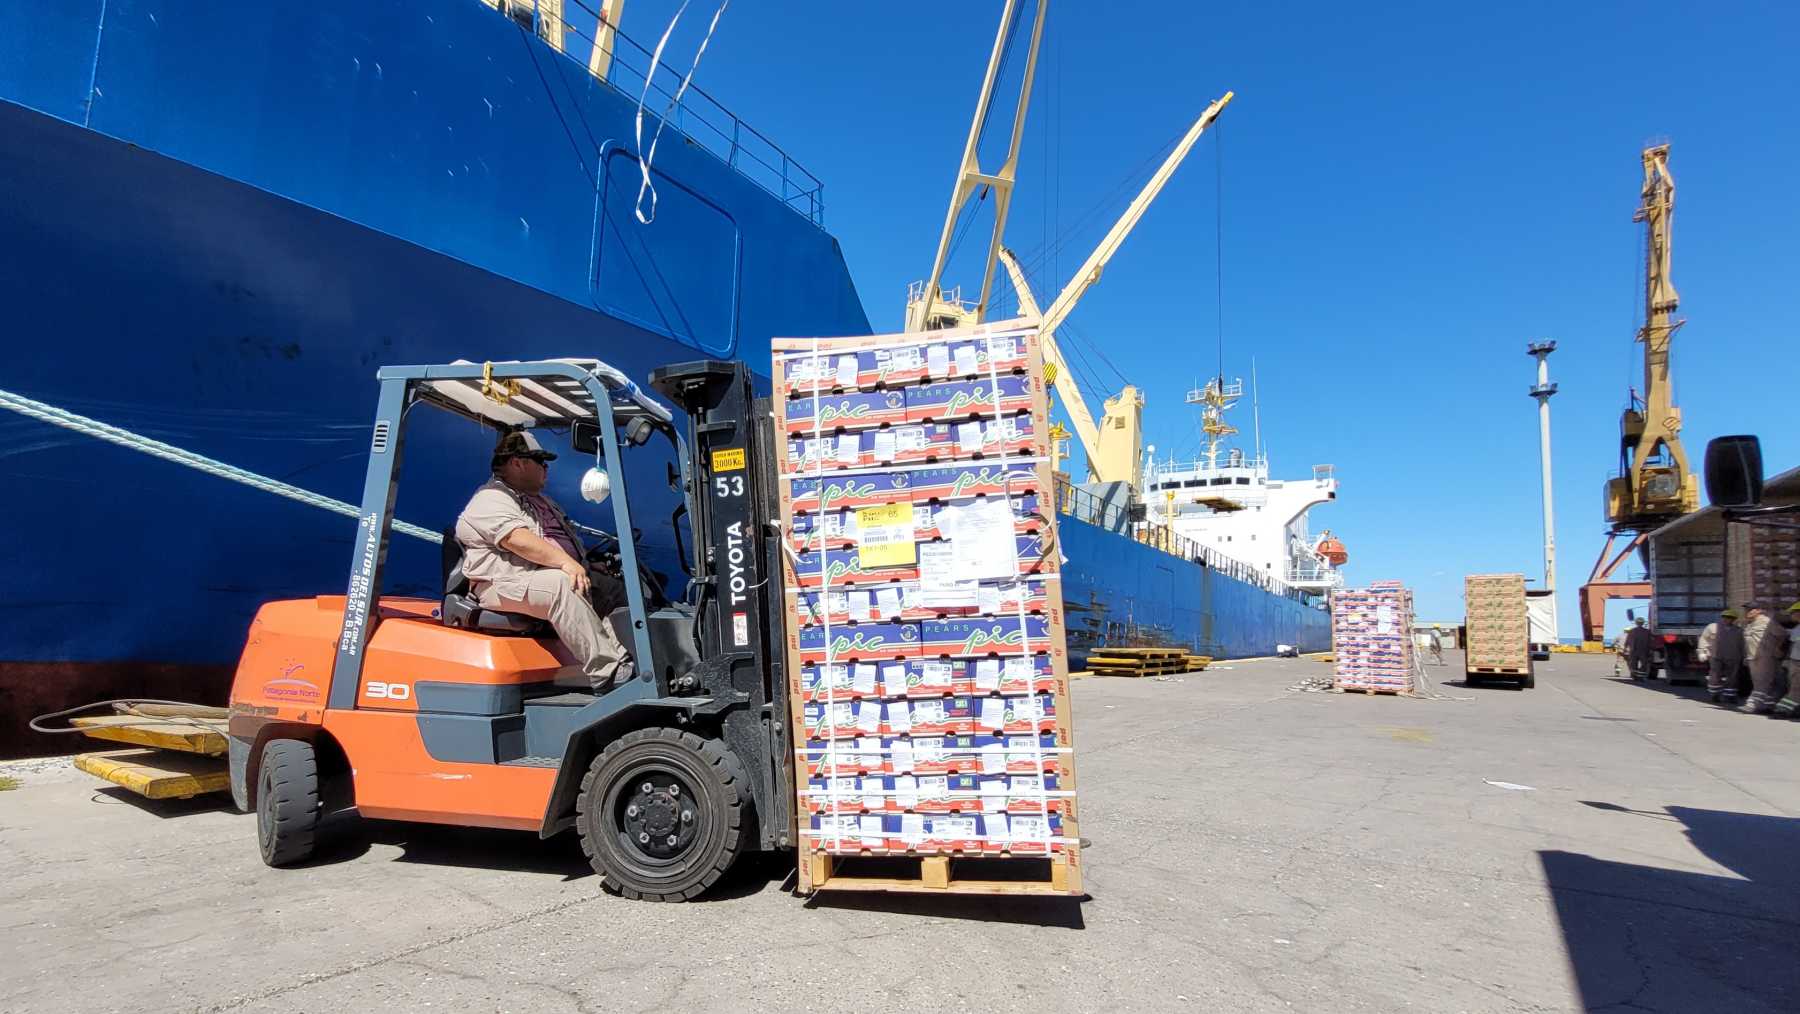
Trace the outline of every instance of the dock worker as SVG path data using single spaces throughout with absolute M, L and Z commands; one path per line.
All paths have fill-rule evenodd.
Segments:
M 1739 679 L 1741 691 L 1753 690 L 1755 660 L 1758 656 L 1762 643 L 1771 628 L 1771 619 L 1765 610 L 1754 603 L 1745 603 L 1743 607 L 1744 616 L 1743 627 L 1744 631 L 1746 672 L 1751 676 L 1749 680 Z
M 1442 633 L 1441 626 L 1434 624 L 1429 633 L 1429 647 L 1432 663 L 1438 665 L 1444 665 Z
M 1774 617 L 1764 616 L 1764 629 L 1755 651 L 1750 654 L 1749 662 L 1752 691 L 1740 710 L 1752 714 L 1768 714 L 1782 695 L 1778 683 L 1782 674 L 1782 665 L 1787 655 L 1791 628 L 1800 618 L 1795 612 L 1785 611 Z
M 1772 711 L 1772 716 L 1796 720 L 1800 720 L 1800 631 L 1796 631 L 1790 635 L 1790 644 L 1785 664 L 1787 683 L 1787 689 Z M 1789 615 L 1800 615 L 1800 601 L 1789 607 Z
M 1697 653 L 1698 659 L 1708 665 L 1707 686 L 1711 700 L 1715 703 L 1735 703 L 1737 699 L 1737 674 L 1744 661 L 1744 632 L 1737 622 L 1741 615 L 1738 609 L 1727 609 L 1722 611 L 1719 619 L 1706 627 L 1700 637 Z
M 1645 620 L 1640 618 L 1634 621 L 1634 626 L 1628 630 L 1625 636 L 1625 649 L 1630 676 L 1634 680 L 1642 680 L 1650 676 L 1652 637 L 1646 626 Z
M 634 676 L 633 661 L 589 596 L 595 591 L 578 531 L 558 503 L 542 493 L 548 479 L 548 463 L 556 458 L 528 430 L 504 433 L 491 455 L 491 479 L 478 488 L 456 522 L 455 535 L 464 550 L 462 568 L 481 607 L 546 619 L 575 658 L 595 692 L 602 693 Z

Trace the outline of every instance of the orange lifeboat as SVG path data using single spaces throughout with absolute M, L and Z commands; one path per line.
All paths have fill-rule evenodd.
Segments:
M 1314 551 L 1333 566 L 1342 566 L 1347 562 L 1348 556 L 1347 550 L 1343 543 L 1335 538 L 1330 532 L 1326 530 L 1323 534 Z

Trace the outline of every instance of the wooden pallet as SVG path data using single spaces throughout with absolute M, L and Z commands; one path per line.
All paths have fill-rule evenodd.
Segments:
M 1351 687 L 1347 686 L 1337 688 L 1346 693 L 1359 693 L 1371 695 L 1378 695 L 1399 696 L 1409 694 L 1411 690 L 1403 688 L 1371 687 Z
M 1522 677 L 1530 674 L 1530 668 L 1507 667 L 1469 666 L 1466 670 L 1466 674 L 1481 676 Z
M 814 852 L 805 856 L 809 874 L 805 880 L 812 891 L 827 890 L 946 894 L 1043 895 L 1071 896 L 1083 894 L 1078 860 L 1071 854 L 1048 858 L 938 855 L 924 856 L 851 856 Z
M 1167 675 L 1202 670 L 1212 661 L 1211 657 L 1190 654 L 1186 649 L 1169 647 L 1109 647 L 1097 648 L 1088 659 L 1089 669 L 1097 675 L 1136 677 Z

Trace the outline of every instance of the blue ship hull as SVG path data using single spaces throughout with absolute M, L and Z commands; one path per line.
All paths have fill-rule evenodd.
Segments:
M 697 144 L 666 136 L 655 167 L 660 198 L 656 222 L 642 227 L 632 216 L 639 170 L 627 144 L 636 103 L 475 0 L 390 0 L 341 7 L 181 0 L 72 0 L 51 13 L 28 0 L 0 0 L 0 288 L 10 338 L 0 388 L 342 500 L 357 500 L 379 364 L 598 355 L 639 379 L 662 362 L 740 356 L 765 369 L 771 336 L 866 334 L 871 328 L 837 245 L 809 213 Z M 220 700 L 255 607 L 267 600 L 342 591 L 354 521 L 12 413 L 0 412 L 0 474 L 8 488 L 7 581 L 0 591 L 0 755 L 39 752 L 65 744 L 23 733 L 26 716 L 114 695 Z M 1073 642 L 1164 641 L 1220 655 L 1265 653 L 1276 640 L 1310 644 L 1298 605 L 1066 518 Z M 398 518 L 441 531 L 484 476 L 492 436 L 446 416 L 412 427 Z M 655 463 L 632 477 L 650 564 L 673 573 L 672 494 Z M 390 591 L 436 595 L 438 547 L 396 535 L 389 567 Z M 574 467 L 552 475 L 552 492 L 576 503 Z

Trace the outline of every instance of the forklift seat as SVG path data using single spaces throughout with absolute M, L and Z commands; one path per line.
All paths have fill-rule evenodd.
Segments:
M 554 635 L 547 621 L 519 614 L 483 608 L 470 592 L 470 582 L 460 569 L 464 549 L 456 539 L 454 525 L 444 530 L 441 556 L 445 590 L 442 608 L 442 619 L 445 626 L 504 636 L 538 637 Z

